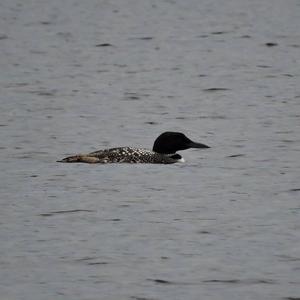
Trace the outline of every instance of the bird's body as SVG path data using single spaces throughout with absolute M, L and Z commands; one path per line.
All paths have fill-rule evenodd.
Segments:
M 168 164 L 177 162 L 176 156 L 173 160 L 172 156 L 168 156 L 145 149 L 128 147 L 119 147 L 117 148 L 113 148 L 96 151 L 88 154 L 81 154 L 65 158 L 62 162 L 75 162 L 98 163 L 149 163 L 153 163 Z

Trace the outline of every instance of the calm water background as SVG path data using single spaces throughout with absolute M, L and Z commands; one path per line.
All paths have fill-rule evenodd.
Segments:
M 207 0 L 126 1 L 74 0 L 1 0 L 0 5 L 0 138 L 0 184 L 1 188 L 0 221 L 0 300 L 102 300 L 129 299 L 138 300 L 189 299 L 237 300 L 244 299 L 300 299 L 300 2 L 296 0 L 231 0 L 227 1 Z M 151 148 L 155 138 L 165 130 L 180 130 L 194 140 L 211 145 L 211 149 L 200 151 L 196 149 L 182 152 L 187 163 L 173 165 L 105 165 L 59 164 L 55 160 L 71 154 L 116 146 L 139 146 Z

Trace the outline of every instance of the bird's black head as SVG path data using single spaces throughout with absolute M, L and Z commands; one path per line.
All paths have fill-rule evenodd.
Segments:
M 209 146 L 199 143 L 193 142 L 182 133 L 176 132 L 163 132 L 155 141 L 153 147 L 153 151 L 158 153 L 165 154 L 169 154 L 176 153 L 176 151 L 183 150 L 191 148 L 210 148 Z

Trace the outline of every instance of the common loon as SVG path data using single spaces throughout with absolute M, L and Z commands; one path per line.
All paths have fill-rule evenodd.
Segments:
M 175 151 L 193 148 L 210 148 L 209 146 L 199 143 L 193 142 L 182 133 L 176 132 L 164 132 L 155 140 L 152 151 L 146 149 L 127 147 L 122 147 L 106 149 L 93 152 L 86 154 L 80 154 L 64 158 L 60 162 L 65 162 L 72 163 L 76 162 L 89 163 L 142 163 L 165 164 L 172 164 L 180 161 L 184 161 L 182 157 Z

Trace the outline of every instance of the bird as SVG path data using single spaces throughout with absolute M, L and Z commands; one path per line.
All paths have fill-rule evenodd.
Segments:
M 182 150 L 193 148 L 211 148 L 204 144 L 195 142 L 191 140 L 182 133 L 180 132 L 174 132 L 168 131 L 159 135 L 155 141 L 152 150 L 132 147 L 119 147 L 100 150 L 86 154 L 79 154 L 67 157 L 57 162 L 72 163 L 88 163 L 93 164 L 98 163 L 102 164 L 113 163 L 137 163 L 160 164 L 172 164 L 178 162 L 185 162 L 182 156 L 175 152 Z

